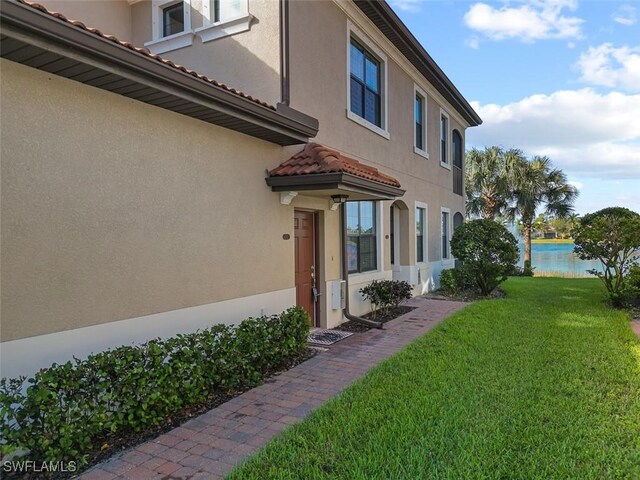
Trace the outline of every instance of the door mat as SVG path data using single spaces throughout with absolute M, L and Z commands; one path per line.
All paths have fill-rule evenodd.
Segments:
M 341 331 L 325 329 L 320 329 L 316 328 L 311 330 L 308 335 L 308 342 L 313 344 L 326 345 L 331 345 L 352 335 L 354 333 Z

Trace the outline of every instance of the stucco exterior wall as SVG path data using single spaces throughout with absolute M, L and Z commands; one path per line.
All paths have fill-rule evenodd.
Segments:
M 455 111 L 415 69 L 398 60 L 399 53 L 361 12 L 349 2 L 291 2 L 290 42 L 291 46 L 291 106 L 319 119 L 320 129 L 316 141 L 375 167 L 399 180 L 406 193 L 401 199 L 407 206 L 406 224 L 401 227 L 406 237 L 399 240 L 405 246 L 400 255 L 403 265 L 413 270 L 406 277 L 411 277 L 418 293 L 437 284 L 441 269 L 453 267 L 453 259 L 441 259 L 441 207 L 450 209 L 450 223 L 456 211 L 464 214 L 464 197 L 453 193 L 452 170 L 440 165 L 440 109 L 449 114 L 450 132 L 457 129 L 463 137 L 467 125 Z M 349 40 L 348 21 L 386 55 L 387 130 L 390 138 L 385 138 L 348 118 L 347 85 L 349 75 L 347 59 Z M 414 88 L 416 84 L 427 92 L 427 145 L 428 159 L 414 152 Z M 424 264 L 416 264 L 415 215 L 416 202 L 427 205 L 428 259 Z M 384 238 L 384 263 L 379 267 L 378 278 L 384 278 L 391 269 L 388 238 Z M 389 207 L 392 202 L 383 202 L 378 205 L 383 211 L 382 221 L 385 233 L 389 232 Z
M 280 15 L 279 2 L 271 0 L 248 0 L 249 13 L 253 16 L 249 30 L 220 38 L 204 43 L 196 30 L 203 26 L 203 0 L 190 0 L 191 29 L 194 33 L 192 45 L 161 53 L 162 57 L 175 62 L 273 105 L 281 100 L 280 83 Z M 140 47 L 153 40 L 152 17 L 153 0 L 142 0 L 131 4 L 126 0 L 43 0 L 42 4 L 48 9 L 61 12 L 70 18 L 75 19 Z M 148 48 L 154 51 L 154 46 L 149 44 Z
M 265 170 L 277 164 L 282 149 L 278 146 L 2 59 L 1 222 L 1 339 L 6 341 L 285 289 L 294 287 L 293 240 L 283 240 L 283 233 L 294 237 L 291 212 L 279 204 L 279 197 L 264 184 Z

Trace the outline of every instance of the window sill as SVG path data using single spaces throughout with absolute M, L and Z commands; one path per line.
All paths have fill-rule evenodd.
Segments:
M 414 153 L 415 153 L 427 159 L 429 159 L 429 155 L 427 151 L 420 149 L 419 148 L 414 146 Z
M 155 54 L 159 54 L 193 45 L 194 34 L 190 31 L 185 31 L 169 36 L 161 38 L 145 43 L 144 46 L 149 48 L 150 51 Z
M 452 168 L 450 164 L 442 162 L 441 160 L 440 163 L 441 167 L 445 168 L 449 170 L 453 169 Z
M 359 116 L 355 114 L 349 110 L 347 110 L 347 117 L 351 120 L 379 135 L 388 140 L 391 138 L 389 132 L 371 123 Z
M 254 17 L 252 15 L 247 13 L 242 15 L 242 16 L 204 26 L 196 29 L 195 33 L 199 35 L 204 43 L 250 30 L 251 24 Z

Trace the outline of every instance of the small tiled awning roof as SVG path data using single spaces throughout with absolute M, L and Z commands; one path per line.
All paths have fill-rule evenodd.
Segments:
M 380 172 L 377 168 L 362 163 L 339 152 L 315 143 L 308 143 L 304 149 L 269 172 L 267 183 L 274 191 L 293 190 L 349 190 L 354 188 L 369 191 L 388 198 L 400 196 L 404 194 L 399 181 L 391 176 Z

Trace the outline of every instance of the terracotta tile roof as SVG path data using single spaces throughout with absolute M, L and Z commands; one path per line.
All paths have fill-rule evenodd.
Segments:
M 112 35 L 106 34 L 95 28 L 88 27 L 80 21 L 68 19 L 64 14 L 50 11 L 42 5 L 38 3 L 30 2 L 26 0 L 16 0 L 17 2 L 25 5 L 56 18 L 73 26 L 120 45 L 133 51 L 139 54 L 155 60 L 168 66 L 200 79 L 210 84 L 270 109 L 277 110 L 274 106 L 253 97 L 198 73 L 183 66 L 161 57 L 145 48 L 135 46 L 128 42 L 122 41 Z
M 336 173 L 340 172 L 349 174 L 369 180 L 399 188 L 401 186 L 398 180 L 388 175 L 381 173 L 376 168 L 363 164 L 356 160 L 345 156 L 336 151 L 315 143 L 308 143 L 303 150 L 269 172 L 272 177 Z

